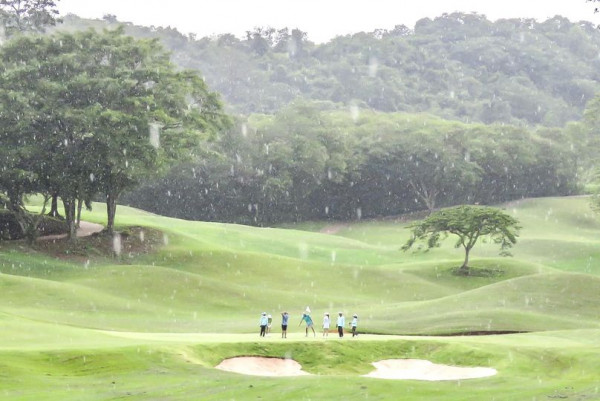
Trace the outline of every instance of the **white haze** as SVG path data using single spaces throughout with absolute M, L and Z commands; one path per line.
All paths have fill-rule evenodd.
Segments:
M 336 36 L 364 31 L 369 32 L 379 29 L 391 29 L 396 25 L 405 25 L 412 29 L 416 21 L 425 17 L 434 18 L 444 13 L 461 12 L 476 12 L 494 20 L 501 18 L 533 18 L 542 21 L 559 14 L 573 21 L 587 20 L 596 24 L 600 23 L 600 14 L 594 14 L 594 4 L 583 0 L 504 0 L 433 0 L 423 1 L 389 0 L 229 0 L 209 1 L 173 0 L 167 2 L 159 0 L 62 0 L 57 5 L 62 16 L 70 13 L 89 18 L 101 18 L 107 14 L 116 15 L 119 21 L 148 26 L 174 27 L 184 34 L 195 33 L 198 37 L 229 33 L 242 37 L 246 31 L 258 26 L 270 26 L 274 28 L 298 28 L 308 33 L 309 40 L 319 43 L 325 42 Z

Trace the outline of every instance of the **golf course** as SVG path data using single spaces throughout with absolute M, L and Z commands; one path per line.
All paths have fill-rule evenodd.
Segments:
M 178 220 L 119 205 L 115 228 L 122 234 L 114 239 L 93 235 L 69 243 L 66 239 L 39 239 L 32 248 L 21 241 L 0 241 L 0 400 L 334 400 L 338 399 L 399 400 L 600 400 L 600 216 L 591 210 L 589 197 L 530 198 L 497 206 L 518 220 L 522 228 L 511 257 L 498 257 L 498 245 L 481 238 L 471 253 L 472 276 L 455 275 L 455 269 L 462 263 L 464 250 L 454 247 L 455 238 L 448 237 L 439 248 L 400 250 L 410 235 L 410 218 L 363 220 L 341 223 L 317 222 L 271 228 Z M 366 377 L 380 360 L 422 360 L 446 366 L 495 369 L 495 374 L 478 378 L 441 380 L 396 380 Z M 215 369 L 222 361 L 238 357 L 280 358 L 297 362 L 305 375 L 284 377 L 251 375 Z M 93 211 L 83 211 L 82 220 L 104 225 L 107 213 L 102 204 L 94 204 Z M 259 338 L 259 319 L 262 311 L 273 315 L 272 333 Z M 315 322 L 316 338 L 299 323 L 307 305 Z M 345 314 L 347 334 L 338 339 L 334 321 L 339 310 Z M 332 315 L 332 330 L 327 338 L 322 337 L 321 318 L 326 311 Z M 291 314 L 287 338 L 281 339 L 281 312 Z M 352 338 L 348 324 L 353 314 L 357 314 L 359 336 Z

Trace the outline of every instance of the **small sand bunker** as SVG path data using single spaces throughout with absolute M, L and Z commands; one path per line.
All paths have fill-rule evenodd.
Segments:
M 404 359 L 394 359 L 375 362 L 373 364 L 376 370 L 364 376 L 374 378 L 404 380 L 419 380 L 434 381 L 455 380 L 472 379 L 492 376 L 498 373 L 494 368 L 478 367 L 460 367 L 435 364 L 426 360 Z
M 299 363 L 290 359 L 275 358 L 255 357 L 238 357 L 223 360 L 216 368 L 221 370 L 248 375 L 261 376 L 274 376 L 279 377 L 309 375 L 309 373 L 302 371 Z

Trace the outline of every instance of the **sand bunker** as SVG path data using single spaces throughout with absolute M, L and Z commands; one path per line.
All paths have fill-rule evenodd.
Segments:
M 308 375 L 310 374 L 301 370 L 301 365 L 295 361 L 290 359 L 255 357 L 238 357 L 223 360 L 216 368 L 221 370 L 248 375 L 261 376 L 275 376 L 279 377 Z
M 419 380 L 434 381 L 455 380 L 472 379 L 493 376 L 498 372 L 495 369 L 482 367 L 459 367 L 435 364 L 426 360 L 404 359 L 392 359 L 372 363 L 376 370 L 364 376 L 374 378 L 404 380 Z

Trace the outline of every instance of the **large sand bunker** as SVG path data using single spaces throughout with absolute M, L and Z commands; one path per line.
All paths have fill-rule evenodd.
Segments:
M 301 365 L 295 361 L 290 359 L 257 357 L 238 357 L 225 360 L 215 367 L 218 369 L 242 374 L 258 376 L 276 376 L 280 377 L 287 376 L 296 376 L 307 375 L 310 374 L 301 370 Z
M 434 381 L 453 380 L 472 379 L 492 376 L 497 373 L 496 369 L 483 367 L 460 367 L 435 364 L 426 360 L 404 359 L 393 359 L 374 362 L 373 364 L 376 370 L 364 376 L 374 378 L 404 380 L 419 380 Z

